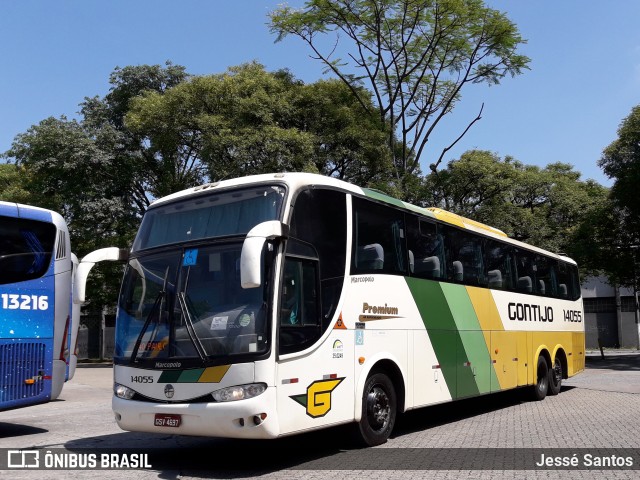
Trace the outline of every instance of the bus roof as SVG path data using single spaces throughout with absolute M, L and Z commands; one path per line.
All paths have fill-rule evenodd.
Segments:
M 69 231 L 65 220 L 60 214 L 52 210 L 35 206 L 11 202 L 0 201 L 0 215 L 5 216 L 35 220 L 52 223 L 60 230 Z
M 291 172 L 252 175 L 209 183 L 183 190 L 158 199 L 151 203 L 150 208 L 169 202 L 221 189 L 273 182 L 284 183 L 294 190 L 310 185 L 325 186 L 339 189 L 364 196 L 407 210 L 412 211 L 439 221 L 504 241 L 511 244 L 547 255 L 575 264 L 574 260 L 566 256 L 552 252 L 543 249 L 508 237 L 506 233 L 496 228 L 436 207 L 420 207 L 390 196 L 375 189 L 363 188 L 342 180 L 313 173 Z

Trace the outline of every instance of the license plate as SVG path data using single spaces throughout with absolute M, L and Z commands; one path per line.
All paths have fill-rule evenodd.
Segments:
M 164 427 L 179 427 L 181 423 L 181 414 L 155 414 L 154 423 L 155 426 Z

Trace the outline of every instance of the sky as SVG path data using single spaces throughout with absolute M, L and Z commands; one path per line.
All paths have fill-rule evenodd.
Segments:
M 0 0 L 0 152 L 8 151 L 14 138 L 49 116 L 75 118 L 84 98 L 109 93 L 109 74 L 117 67 L 170 62 L 184 66 L 189 74 L 200 75 L 222 73 L 229 67 L 256 60 L 270 71 L 285 68 L 307 84 L 326 77 L 321 64 L 310 57 L 310 51 L 300 39 L 290 37 L 278 43 L 269 29 L 267 14 L 284 0 Z M 608 2 L 585 0 L 485 0 L 486 5 L 505 13 L 527 41 L 518 52 L 531 58 L 530 69 L 515 78 L 507 77 L 498 86 L 474 85 L 463 90 L 460 104 L 436 130 L 421 161 L 424 171 L 476 116 L 484 102 L 482 118 L 444 158 L 445 163 L 472 149 L 490 150 L 501 157 L 512 156 L 523 163 L 542 167 L 555 162 L 570 163 L 584 180 L 590 179 L 609 187 L 612 183 L 597 165 L 604 148 L 616 139 L 618 126 L 640 102 L 640 0 L 612 0 Z M 289 0 L 291 6 L 301 6 L 304 0 Z

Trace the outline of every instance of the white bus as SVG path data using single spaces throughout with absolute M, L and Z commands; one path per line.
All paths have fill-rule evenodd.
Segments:
M 0 410 L 24 407 L 53 400 L 59 396 L 65 382 L 73 378 L 77 362 L 76 347 L 79 322 L 79 306 L 72 302 L 73 277 L 78 260 L 71 251 L 68 229 L 65 220 L 58 213 L 33 206 L 0 201 Z
M 573 260 L 508 238 L 500 231 L 438 209 L 419 208 L 380 193 L 327 177 L 296 172 L 245 177 L 199 186 L 156 200 L 145 214 L 130 253 L 106 248 L 82 260 L 79 289 L 95 261 L 125 259 L 128 263 L 120 292 L 116 323 L 113 411 L 122 430 L 239 438 L 271 438 L 349 423 L 366 446 L 379 445 L 389 438 L 398 414 L 412 409 L 527 386 L 537 400 L 560 392 L 562 380 L 584 370 L 584 326 L 577 266 Z

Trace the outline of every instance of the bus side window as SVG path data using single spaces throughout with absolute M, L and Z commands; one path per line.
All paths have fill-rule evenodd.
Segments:
M 578 271 L 577 267 L 562 261 L 558 262 L 558 275 L 557 275 L 559 286 L 558 296 L 572 300 L 577 300 L 580 296 L 580 289 Z
M 484 246 L 484 263 L 486 271 L 487 283 L 488 287 L 494 289 L 502 289 L 509 290 L 513 288 L 512 269 L 513 271 L 512 250 L 511 246 L 495 240 L 487 239 Z
M 522 250 L 516 249 L 515 253 L 516 261 L 516 274 L 517 282 L 516 286 L 518 291 L 525 293 L 534 293 L 537 291 L 536 286 L 536 267 L 534 261 L 534 255 L 530 252 Z
M 414 277 L 433 279 L 438 279 L 443 277 L 444 256 L 444 243 L 442 235 L 438 234 L 436 224 L 413 216 L 407 216 L 407 239 L 409 251 L 410 267 L 410 272 Z
M 447 255 L 448 265 L 447 264 L 448 280 L 474 286 L 487 286 L 487 279 L 485 275 L 482 247 L 483 239 L 452 227 L 445 227 L 446 235 L 449 247 L 449 251 Z
M 399 211 L 365 199 L 353 197 L 354 222 L 353 229 L 354 247 L 352 251 L 351 274 L 381 273 L 394 274 L 405 274 L 407 270 L 407 259 L 404 220 L 404 214 Z
M 537 254 L 535 261 L 536 267 L 538 294 L 548 296 L 557 296 L 557 284 L 555 271 L 557 263 L 555 260 Z

